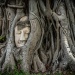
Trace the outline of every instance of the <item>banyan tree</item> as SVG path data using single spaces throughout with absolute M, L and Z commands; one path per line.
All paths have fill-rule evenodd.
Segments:
M 14 70 L 16 65 L 17 69 L 20 69 L 24 71 L 39 72 L 44 72 L 48 71 L 52 72 L 59 71 L 67 70 L 67 68 L 68 68 L 73 71 L 75 71 L 75 4 L 74 0 L 0 0 L 0 71 L 9 70 Z

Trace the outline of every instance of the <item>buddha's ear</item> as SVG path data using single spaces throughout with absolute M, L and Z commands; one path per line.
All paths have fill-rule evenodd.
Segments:
M 18 31 L 18 26 L 15 26 L 15 32 Z

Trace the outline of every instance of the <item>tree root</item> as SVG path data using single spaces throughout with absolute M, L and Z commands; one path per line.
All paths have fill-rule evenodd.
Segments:
M 34 55 L 34 65 L 35 67 L 34 68 L 35 72 L 42 71 L 40 72 L 45 72 L 46 70 L 45 66 L 42 62 L 38 56 L 39 55 Z

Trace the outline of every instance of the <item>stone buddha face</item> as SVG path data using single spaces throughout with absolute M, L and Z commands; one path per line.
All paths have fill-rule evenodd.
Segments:
M 17 24 L 15 28 L 15 43 L 17 47 L 21 47 L 25 45 L 26 42 L 30 32 L 30 25 L 28 19 L 27 15 L 26 17 L 25 15 L 24 18 L 23 16 Z

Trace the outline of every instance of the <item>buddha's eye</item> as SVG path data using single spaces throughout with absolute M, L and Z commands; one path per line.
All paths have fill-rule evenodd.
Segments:
M 18 31 L 17 34 L 21 34 L 21 31 Z

